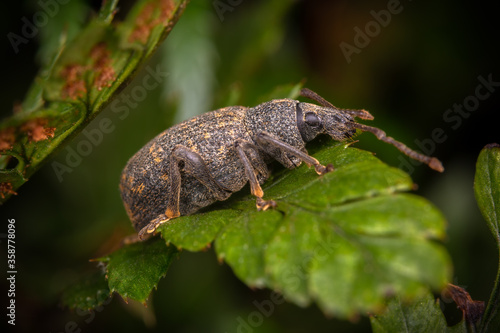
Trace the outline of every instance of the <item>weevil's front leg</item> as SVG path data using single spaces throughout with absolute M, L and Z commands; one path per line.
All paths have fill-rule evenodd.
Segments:
M 169 161 L 169 169 L 167 201 L 167 207 L 165 213 L 154 219 L 139 232 L 139 237 L 143 239 L 145 235 L 154 233 L 160 225 L 176 217 L 180 216 L 179 206 L 181 185 L 181 175 L 180 170 L 183 169 L 186 174 L 190 174 L 203 184 L 214 196 L 218 200 L 224 200 L 228 198 L 232 191 L 226 188 L 212 177 L 203 159 L 199 154 L 188 148 L 178 144 L 172 151 Z
M 329 164 L 327 166 L 323 166 L 318 160 L 297 148 L 290 145 L 276 138 L 265 132 L 262 132 L 257 135 L 257 142 L 264 150 L 272 155 L 272 148 L 276 149 L 280 152 L 289 154 L 294 156 L 298 158 L 304 162 L 309 166 L 313 165 L 317 174 L 322 175 L 326 173 L 334 170 L 333 165 Z
M 269 171 L 266 164 L 258 152 L 257 147 L 252 144 L 241 140 L 239 140 L 234 144 L 239 157 L 244 167 L 245 175 L 249 181 L 252 194 L 257 197 L 256 202 L 256 206 L 259 211 L 276 207 L 276 202 L 272 200 L 262 200 L 264 193 L 258 181 L 256 173 L 258 173 L 266 179 L 269 175 Z

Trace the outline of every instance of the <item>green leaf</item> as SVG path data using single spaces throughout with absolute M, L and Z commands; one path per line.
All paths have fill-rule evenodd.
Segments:
M 104 273 L 98 271 L 91 275 L 86 277 L 81 281 L 65 290 L 62 296 L 62 304 L 71 309 L 79 309 L 88 310 L 93 309 L 102 305 L 110 298 L 111 294 Z
M 410 302 L 403 301 L 398 297 L 393 298 L 389 303 L 387 308 L 383 314 L 370 316 L 373 333 L 403 332 L 409 332 L 422 333 L 427 332 L 431 333 L 438 332 L 447 332 L 452 333 L 467 332 L 464 320 L 452 327 L 448 327 L 446 320 L 442 312 L 438 301 L 435 300 L 431 293 L 428 293 L 423 297 Z
M 129 298 L 140 302 L 145 303 L 153 288 L 156 288 L 160 278 L 164 277 L 173 259 L 177 254 L 176 248 L 172 246 L 166 246 L 163 240 L 157 238 L 144 242 L 140 242 L 125 246 L 110 255 L 97 260 L 107 263 L 106 269 L 108 284 L 111 291 L 119 293 L 124 299 Z
M 489 144 L 483 148 L 477 160 L 474 184 L 475 197 L 481 212 L 486 221 L 491 232 L 497 244 L 500 257 L 500 235 L 499 231 L 500 209 L 500 145 L 496 144 Z M 499 265 L 495 284 L 485 311 L 482 323 L 481 332 L 500 330 L 500 314 L 498 310 L 500 302 L 500 263 Z
M 82 130 L 117 94 L 131 79 L 138 69 L 152 54 L 160 42 L 164 40 L 181 15 L 188 1 L 184 0 L 138 0 L 133 6 L 123 22 L 114 22 L 113 19 L 118 1 L 103 1 L 102 10 L 82 28 L 71 41 L 66 41 L 67 33 L 61 30 L 59 39 L 53 37 L 55 33 L 50 33 L 50 43 L 60 43 L 58 51 L 52 46 L 47 47 L 44 55 L 55 53 L 52 60 L 42 59 L 44 64 L 15 114 L 0 124 L 0 203 L 4 202 L 42 166 L 55 152 L 66 144 Z
M 476 171 L 474 185 L 475 197 L 481 212 L 487 223 L 500 250 L 500 235 L 499 231 L 500 211 L 500 145 L 496 144 L 492 144 L 486 146 L 480 153 L 476 166 Z
M 413 184 L 409 176 L 400 170 L 383 164 L 372 153 L 348 147 L 346 143 L 336 143 L 313 155 L 322 163 L 332 163 L 337 170 L 320 177 L 305 165 L 291 171 L 285 170 L 277 174 L 263 186 L 265 198 L 276 200 L 277 209 L 260 212 L 255 209 L 255 197 L 236 194 L 234 198 L 199 213 L 171 220 L 158 229 L 167 243 L 171 243 L 180 248 L 198 251 L 214 241 L 218 258 L 228 263 L 239 278 L 252 287 L 268 287 L 279 291 L 289 300 L 303 307 L 315 300 L 325 313 L 345 318 L 381 309 L 387 297 L 396 294 L 406 298 L 419 297 L 430 287 L 438 291 L 446 285 L 451 272 L 450 260 L 443 246 L 434 241 L 445 238 L 445 222 L 443 216 L 432 204 L 418 196 L 400 192 L 412 189 Z
M 117 10 L 118 0 L 108 0 L 102 3 L 102 7 L 99 13 L 99 19 L 104 22 L 108 24 L 112 21 Z

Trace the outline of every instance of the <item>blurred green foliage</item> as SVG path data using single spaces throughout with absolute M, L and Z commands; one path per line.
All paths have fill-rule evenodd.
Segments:
M 259 306 L 271 297 L 269 290 L 250 290 L 236 278 L 227 266 L 214 264 L 215 252 L 182 253 L 182 260 L 175 260 L 147 309 L 124 304 L 118 297 L 95 313 L 68 312 L 58 306 L 60 291 L 77 281 L 83 270 L 95 271 L 95 264 L 86 261 L 109 253 L 123 236 L 133 231 L 121 203 L 118 190 L 119 175 L 128 158 L 154 136 L 185 115 L 175 113 L 186 96 L 197 100 L 197 113 L 232 104 L 255 105 L 258 97 L 270 92 L 277 86 L 307 79 L 306 85 L 340 107 L 369 109 L 375 117 L 373 124 L 412 147 L 419 148 L 414 141 L 428 139 L 435 128 L 443 128 L 448 139 L 435 145 L 434 154 L 442 160 L 446 169 L 445 174 L 437 174 L 423 166 L 410 169 L 401 163 L 399 152 L 366 134 L 359 136 L 357 146 L 375 152 L 384 162 L 410 172 L 419 189 L 417 193 L 429 198 L 444 212 L 449 226 L 447 246 L 454 260 L 455 270 L 454 283 L 466 287 L 474 299 L 487 300 L 495 279 L 497 261 L 495 245 L 474 201 L 472 186 L 477 155 L 485 144 L 499 141 L 497 124 L 490 120 L 498 110 L 499 93 L 493 93 L 455 129 L 443 120 L 444 112 L 474 93 L 480 75 L 500 81 L 497 38 L 499 23 L 490 4 L 446 0 L 438 3 L 402 2 L 403 9 L 348 64 L 339 47 L 340 42 L 353 43 L 355 26 L 362 28 L 373 19 L 369 11 L 387 9 L 387 1 L 243 1 L 220 20 L 211 1 L 193 0 L 170 36 L 148 65 L 159 66 L 170 73 L 165 86 L 149 91 L 146 98 L 137 104 L 127 104 L 125 97 L 142 82 L 148 71 L 142 71 L 117 98 L 117 110 L 110 107 L 95 119 L 88 129 L 97 128 L 101 119 L 110 118 L 115 128 L 60 182 L 49 162 L 1 208 L 2 219 L 16 218 L 18 275 L 16 297 L 19 312 L 32 319 L 18 322 L 17 331 L 41 330 L 59 332 L 73 320 L 82 331 L 144 331 L 144 322 L 151 324 L 156 313 L 156 331 L 197 332 L 234 331 L 246 325 L 254 332 L 350 332 L 370 330 L 369 320 L 361 319 L 356 324 L 327 318 L 314 306 L 303 309 L 288 303 L 276 305 L 268 318 L 259 311 Z M 0 109 L 4 118 L 10 115 L 15 102 L 23 99 L 39 65 L 35 60 L 42 32 L 15 52 L 5 38 L 2 79 L 7 87 L 1 90 Z M 6 3 L 0 21 L 3 37 L 9 32 L 21 33 L 24 16 L 30 19 L 40 8 L 36 0 Z M 65 6 L 99 7 L 100 3 L 70 1 Z M 70 150 L 64 148 L 54 160 L 65 164 Z M 185 56 L 169 56 L 183 41 Z M 87 137 L 80 135 L 68 147 L 74 150 Z M 261 313 L 262 323 L 256 328 L 248 323 L 259 318 L 256 314 Z M 121 1 L 118 20 L 130 5 Z M 452 322 L 460 315 L 451 309 L 447 314 Z M 189 94 L 190 89 L 201 85 L 202 92 Z M 191 70 L 188 77 L 182 71 Z
M 452 333 L 467 332 L 464 321 L 449 328 L 439 304 L 431 293 L 429 293 L 417 302 L 409 303 L 403 301 L 398 297 L 394 298 L 389 304 L 386 315 L 370 317 L 374 333 L 399 332 L 433 332 Z M 426 321 L 421 319 L 426 317 Z
M 117 0 L 104 2 L 98 13 L 76 33 L 71 29 L 71 36 L 63 29 L 56 34 L 51 24 L 47 28 L 51 38 L 42 38 L 45 43 L 40 53 L 43 58 L 44 63 L 29 89 L 23 102 L 16 107 L 13 115 L 0 123 L 0 204 L 9 199 L 42 165 L 81 131 L 94 118 L 101 112 L 132 77 L 169 33 L 182 13 L 187 1 L 168 0 L 160 2 L 144 0 L 135 3 L 123 22 L 115 23 L 113 19 L 117 11 Z M 100 128 L 90 132 L 83 130 L 89 141 L 79 145 L 72 162 L 67 161 L 67 165 L 53 162 L 52 166 L 60 182 L 64 173 L 68 173 L 81 162 L 81 155 L 86 156 L 92 152 L 92 145 L 99 146 L 103 135 L 114 131 L 114 126 L 110 120 L 100 121 Z M 59 3 L 53 2 L 42 6 L 43 10 L 34 14 L 32 23 L 27 20 L 23 29 L 23 38 L 11 32 L 7 35 L 15 52 L 19 52 L 19 46 L 28 40 L 24 38 L 33 35 L 41 29 L 49 19 L 60 11 Z M 149 80 L 163 81 L 165 73 L 157 69 L 148 68 Z M 153 87 L 146 84 L 131 97 L 139 100 L 145 98 L 147 92 L 145 87 Z M 78 20 L 80 13 L 76 11 L 65 17 L 70 21 Z
M 486 145 L 481 152 L 478 158 L 474 183 L 475 196 L 480 210 L 489 228 L 496 243 L 498 249 L 500 252 L 500 235 L 499 231 L 500 215 L 500 145 L 496 143 Z M 495 284 L 484 314 L 481 331 L 496 331 L 500 329 L 500 314 L 499 310 L 500 302 L 500 262 L 499 264 Z

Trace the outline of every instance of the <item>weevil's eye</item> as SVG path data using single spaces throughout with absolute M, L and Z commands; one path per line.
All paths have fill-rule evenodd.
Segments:
M 311 112 L 307 112 L 305 115 L 305 121 L 309 126 L 314 127 L 319 127 L 320 125 L 320 120 L 316 114 L 317 113 Z

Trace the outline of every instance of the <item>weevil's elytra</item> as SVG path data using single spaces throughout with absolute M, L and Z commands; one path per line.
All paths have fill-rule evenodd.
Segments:
M 303 88 L 301 95 L 312 99 L 322 105 L 311 104 L 289 99 L 273 100 L 250 108 L 239 106 L 227 107 L 203 114 L 171 127 L 154 138 L 131 158 L 122 172 L 120 189 L 125 208 L 140 237 L 153 233 L 160 224 L 178 216 L 188 215 L 217 201 L 226 200 L 232 193 L 241 190 L 248 181 L 252 194 L 256 196 L 256 209 L 263 210 L 274 207 L 276 203 L 272 200 L 264 200 L 261 185 L 270 176 L 267 164 L 274 160 L 291 169 L 297 167 L 303 162 L 310 166 L 320 175 L 333 170 L 331 165 L 325 166 L 308 154 L 305 145 L 319 134 L 327 134 L 337 141 L 342 141 L 354 135 L 357 129 L 372 132 L 381 140 L 392 144 L 409 156 L 427 164 L 436 171 L 443 171 L 442 165 L 437 159 L 417 153 L 396 140 L 386 136 L 382 130 L 355 122 L 355 117 L 367 120 L 374 119 L 366 110 L 340 110 L 312 91 Z

